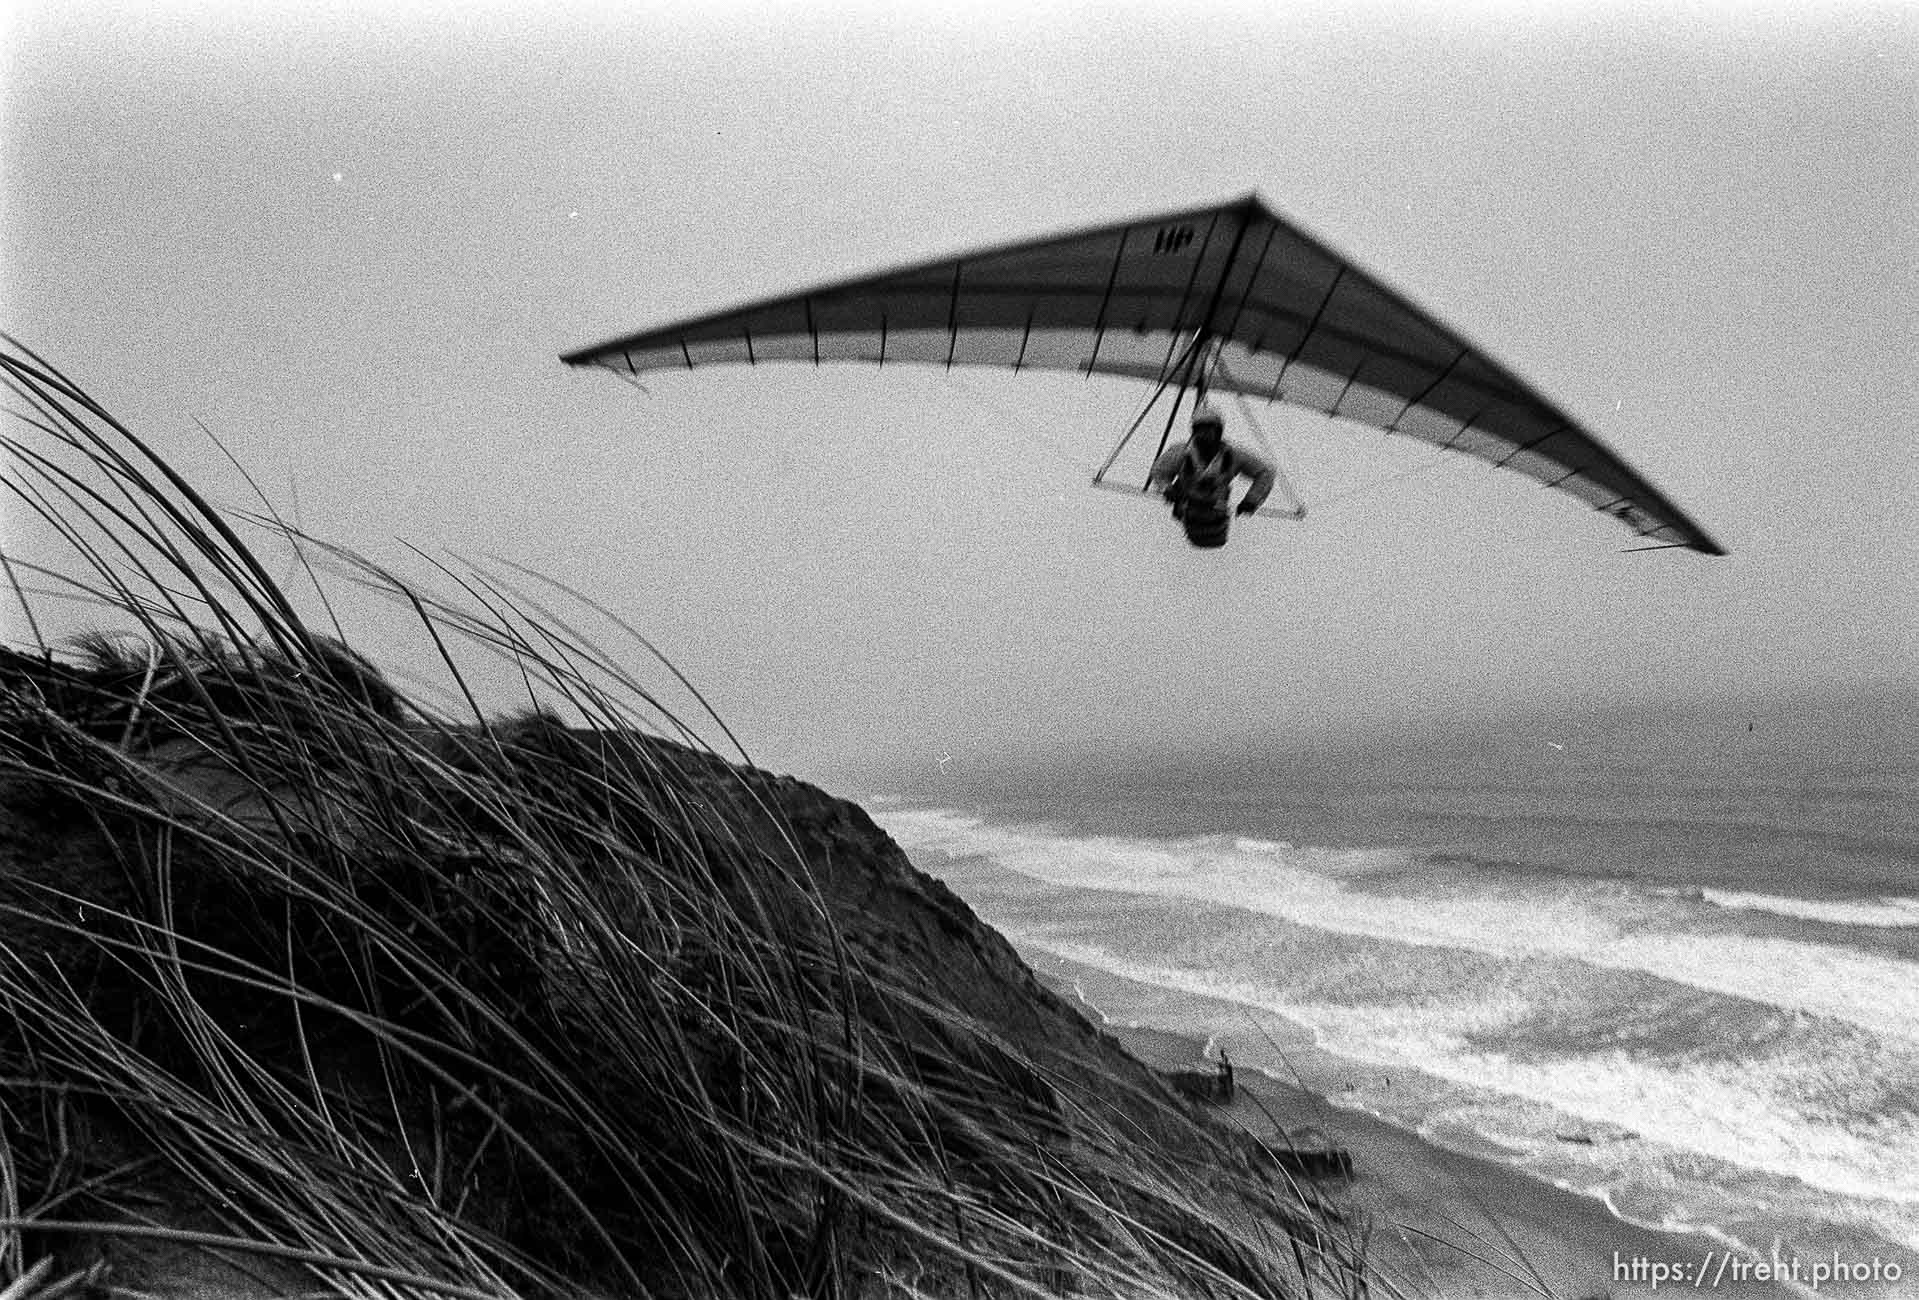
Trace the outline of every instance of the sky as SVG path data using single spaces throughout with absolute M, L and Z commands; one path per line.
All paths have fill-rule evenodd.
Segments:
M 433 578 L 417 553 L 520 564 L 587 593 L 648 637 L 706 696 L 757 762 L 826 781 L 1203 745 L 1259 749 L 1305 736 L 1506 708 L 1919 688 L 1919 346 L 1919 7 L 1908 3 L 1448 3 L 498 4 L 10 4 L 0 5 L 0 325 L 71 374 L 224 503 L 250 504 L 209 430 L 307 530 Z M 1630 533 L 1531 481 L 1277 406 L 1258 418 L 1310 507 L 1305 523 L 1243 521 L 1225 552 L 1193 552 L 1161 509 L 1085 486 L 1142 397 L 1122 381 L 897 367 L 706 369 L 634 388 L 559 364 L 559 353 L 682 316 L 929 257 L 1235 197 L 1250 190 L 1445 321 L 1564 407 L 1701 521 L 1732 554 L 1629 553 Z M 372 608 L 347 614 L 350 638 L 403 680 L 428 666 L 420 639 Z M 0 519 L 13 555 L 45 541 L 18 509 Z

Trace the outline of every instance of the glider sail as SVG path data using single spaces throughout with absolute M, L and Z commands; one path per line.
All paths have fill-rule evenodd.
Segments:
M 1064 370 L 1131 377 L 1183 390 L 1195 386 L 1299 405 L 1479 458 L 1581 499 L 1658 545 L 1726 553 L 1699 525 L 1569 416 L 1456 333 L 1250 196 L 1238 201 L 974 252 L 774 298 L 617 338 L 562 357 L 568 365 L 602 367 L 632 379 L 663 370 L 776 361 L 914 363 Z

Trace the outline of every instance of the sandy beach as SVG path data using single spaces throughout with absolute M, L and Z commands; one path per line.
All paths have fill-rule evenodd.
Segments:
M 1803 1294 L 1772 1282 L 1734 1276 L 1740 1264 L 1727 1262 L 1718 1244 L 1701 1236 L 1654 1231 L 1621 1221 L 1596 1199 L 1559 1189 L 1489 1160 L 1445 1150 L 1364 1113 L 1334 1107 L 1319 1093 L 1283 1084 L 1255 1071 L 1240 1070 L 1235 1099 L 1218 1111 L 1264 1139 L 1281 1129 L 1316 1130 L 1352 1156 L 1353 1176 L 1320 1183 L 1321 1190 L 1362 1210 L 1373 1220 L 1372 1258 L 1385 1293 L 1416 1297 L 1554 1297 L 1558 1300 L 1620 1300 L 1695 1290 L 1747 1300 Z M 1203 1067 L 1202 1043 L 1173 1033 L 1106 1025 L 1139 1059 L 1159 1069 Z

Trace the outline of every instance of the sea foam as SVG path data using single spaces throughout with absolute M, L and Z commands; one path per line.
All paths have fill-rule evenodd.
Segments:
M 899 810 L 881 818 L 908 852 L 987 861 L 1014 876 L 977 878 L 999 909 L 981 911 L 1017 941 L 1166 991 L 1279 1015 L 1310 1027 L 1319 1046 L 1347 1060 L 1391 1069 L 1391 1090 L 1336 1098 L 1420 1131 L 1451 1126 L 1513 1151 L 1542 1177 L 1613 1195 L 1643 1220 L 1710 1230 L 1716 1222 L 1870 1224 L 1878 1236 L 1919 1250 L 1919 966 L 1900 951 L 1846 947 L 1842 917 L 1897 917 L 1902 900 L 1860 904 L 1655 886 L 1385 849 L 1328 848 L 1246 837 L 1156 838 L 1077 834 L 1054 826 L 1005 824 L 945 809 Z M 1587 1147 L 1559 1135 L 1567 1128 L 1625 1136 Z M 1194 1014 L 1148 999 L 1146 1019 Z M 995 889 L 993 878 L 1044 883 Z
M 1312 928 L 1406 944 L 1458 948 L 1504 958 L 1556 956 L 1611 969 L 1642 972 L 1707 991 L 1839 1020 L 1919 1044 L 1919 962 L 1807 938 L 1700 928 L 1688 898 L 1615 881 L 1488 873 L 1482 880 L 1468 867 L 1424 868 L 1413 855 L 1393 849 L 1334 849 L 1212 836 L 1175 840 L 1069 835 L 1047 827 L 1007 826 L 949 810 L 887 811 L 883 822 L 905 849 L 990 857 L 998 866 L 1057 885 L 1188 898 L 1256 911 Z M 1800 899 L 1807 920 L 1826 921 L 1836 904 Z M 1786 899 L 1744 910 L 1791 914 Z
M 1703 899 L 1723 908 L 1764 912 L 1838 926 L 1885 928 L 1919 927 L 1919 899 L 1903 897 L 1853 900 L 1837 899 L 1805 899 L 1713 889 L 1700 890 Z

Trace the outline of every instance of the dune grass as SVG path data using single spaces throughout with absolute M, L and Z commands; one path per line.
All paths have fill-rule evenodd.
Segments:
M 1136 1093 L 1115 1108 L 1020 1053 L 883 961 L 852 953 L 763 779 L 716 756 L 646 682 L 577 626 L 602 612 L 530 576 L 437 569 L 453 600 L 261 513 L 223 511 L 56 370 L 14 344 L 0 355 L 12 393 L 6 491 L 63 544 L 55 559 L 3 558 L 35 645 L 0 658 L 0 1298 L 24 1300 L 158 1290 L 185 1271 L 230 1292 L 445 1296 L 1125 1295 L 1354 1296 L 1366 1289 L 1355 1237 L 1234 1156 L 1229 1148 L 1171 1152 L 1136 1117 L 1175 1100 Z M 439 659 L 442 706 L 429 707 L 349 649 L 327 609 L 342 582 L 386 598 Z M 475 653 L 509 664 L 526 689 L 518 713 L 488 714 L 464 666 Z M 276 582 L 256 547 L 271 544 L 301 556 L 302 597 Z M 49 647 L 43 629 L 77 607 L 101 630 Z M 686 696 L 688 685 L 625 628 L 633 660 Z

